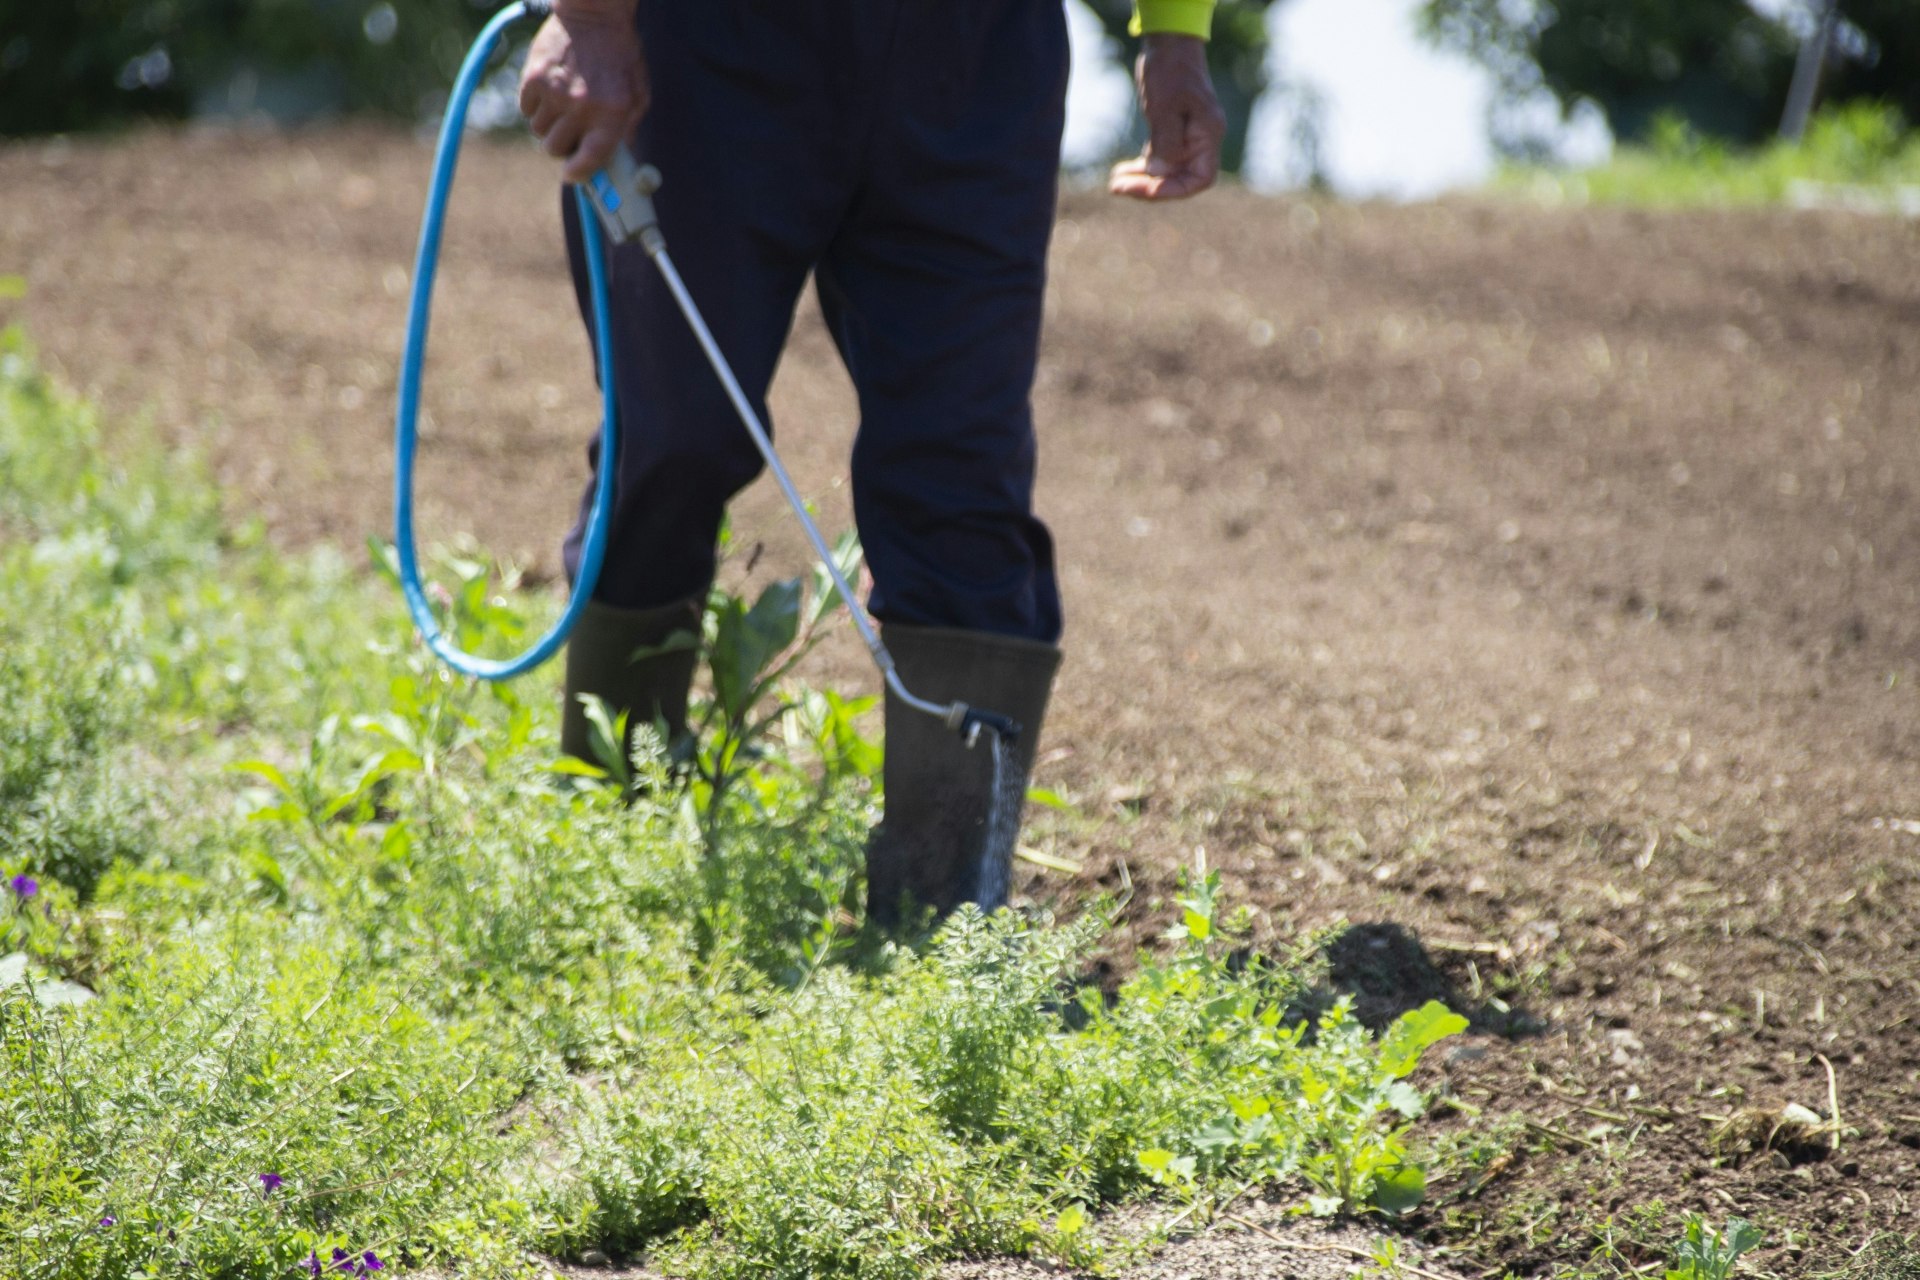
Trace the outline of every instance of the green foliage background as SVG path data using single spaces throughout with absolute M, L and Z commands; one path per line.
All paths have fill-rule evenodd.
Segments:
M 0 0 L 0 137 L 99 128 L 140 119 L 178 119 L 209 105 L 223 109 L 269 106 L 284 120 L 353 111 L 415 120 L 444 94 L 470 41 L 498 4 L 494 0 L 97 0 L 52 4 L 30 0 Z M 1241 169 L 1253 107 L 1267 86 L 1265 17 L 1274 0 L 1221 0 L 1209 59 L 1230 125 L 1225 165 L 1230 173 Z M 1126 33 L 1134 0 L 1089 0 L 1130 67 L 1139 42 Z
M 0 135 L 23 135 L 92 128 L 131 120 L 181 118 L 202 101 L 226 105 L 235 87 L 255 86 L 254 101 L 268 101 L 295 117 L 342 110 L 418 118 L 425 103 L 445 93 L 471 40 L 497 5 L 490 0 L 262 0 L 0 0 Z
M 1800 143 L 1776 141 L 1757 148 L 1736 148 L 1698 132 L 1677 114 L 1657 117 L 1645 144 L 1619 148 L 1607 164 L 1575 173 L 1525 166 L 1508 169 L 1496 180 L 1496 188 L 1562 200 L 1620 203 L 1652 207 L 1776 205 L 1808 200 L 1878 211 L 1914 208 L 1912 191 L 1920 187 L 1920 133 L 1908 128 L 1896 108 L 1865 101 L 1817 112 Z
M 1565 110 L 1584 99 L 1599 103 L 1616 137 L 1623 142 L 1646 141 L 1661 116 L 1678 116 L 1699 133 L 1732 141 L 1755 142 L 1770 136 L 1780 121 L 1798 44 L 1785 25 L 1758 13 L 1744 0 L 1426 0 L 1420 11 L 1424 28 L 1440 45 L 1466 53 L 1493 70 L 1509 98 L 1548 89 Z M 1907 0 L 1840 0 L 1841 15 L 1875 45 L 1871 62 L 1840 58 L 1823 84 L 1823 101 L 1834 104 L 1867 99 L 1892 103 L 1911 121 L 1920 119 L 1920 7 Z

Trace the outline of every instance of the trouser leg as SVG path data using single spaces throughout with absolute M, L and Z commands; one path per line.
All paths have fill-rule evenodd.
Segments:
M 962 700 L 1021 720 L 1026 730 L 1005 765 L 1026 776 L 1057 665 L 1061 616 L 1050 535 L 1032 511 L 1036 442 L 1030 397 L 1037 359 L 1064 98 L 1066 49 L 1061 6 L 1041 0 L 971 0 L 966 4 L 907 4 L 890 68 L 890 114 L 857 199 L 817 270 L 823 310 L 857 388 L 862 420 L 853 455 L 854 510 L 874 581 L 871 603 L 910 690 L 934 701 Z M 968 749 L 951 730 L 890 696 L 886 710 L 885 816 L 868 847 L 869 911 L 881 923 L 895 920 L 904 899 L 943 913 L 983 893 L 985 848 L 993 775 L 989 746 Z
M 635 154 L 665 175 L 656 203 L 669 251 L 747 395 L 765 422 L 765 394 L 791 325 L 795 302 L 847 199 L 852 173 L 832 142 L 838 103 L 820 60 L 803 56 L 809 32 L 795 29 L 797 17 L 774 5 L 765 22 L 745 23 L 737 3 L 643 4 L 639 21 L 653 81 L 653 104 L 633 140 Z M 653 608 L 703 594 L 713 577 L 715 540 L 728 500 L 759 472 L 762 462 L 661 277 L 640 245 L 613 249 L 609 265 L 616 390 L 621 440 L 606 563 L 594 598 L 620 608 Z M 562 193 L 568 253 L 577 298 L 591 333 L 586 269 L 575 200 Z M 577 573 L 591 479 L 564 551 L 569 576 Z M 593 469 L 605 464 L 595 442 L 588 452 Z
M 1054 643 L 1062 626 L 1051 538 L 1032 510 L 1036 445 L 1030 398 L 1037 359 L 1064 103 L 1066 45 L 1060 5 L 1042 0 L 971 0 L 965 4 L 907 4 L 892 66 L 891 120 L 879 137 L 858 198 L 819 266 L 823 310 L 858 390 L 861 421 L 853 456 L 854 510 L 875 582 L 871 608 L 883 621 L 984 631 Z
M 695 654 L 684 648 L 660 648 L 677 633 L 699 634 L 699 610 L 714 574 L 715 540 L 729 500 L 761 470 L 761 459 L 657 270 L 638 244 L 609 251 L 609 294 L 614 361 L 596 376 L 614 379 L 620 430 L 618 458 L 600 458 L 597 435 L 588 452 L 590 467 L 614 466 L 614 496 L 605 561 L 590 607 L 569 643 L 562 749 L 589 757 L 593 738 L 580 699 L 596 695 L 635 726 L 659 719 L 672 739 L 683 728 Z M 780 45 L 763 43 L 755 55 L 778 72 L 754 78 L 716 54 L 743 55 L 732 5 L 645 5 L 640 20 L 654 80 L 654 105 L 633 141 L 635 153 L 667 175 L 656 204 L 671 253 L 749 399 L 765 421 L 765 394 L 791 323 L 795 300 L 845 198 L 847 167 L 820 143 L 831 104 L 821 85 L 779 61 Z M 580 219 L 572 192 L 563 192 L 563 220 L 576 294 L 590 336 L 593 326 Z M 590 478 L 563 555 L 570 580 L 577 577 L 593 483 Z

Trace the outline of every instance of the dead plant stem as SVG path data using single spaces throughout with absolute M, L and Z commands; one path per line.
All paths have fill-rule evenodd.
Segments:
M 1372 1253 L 1353 1245 L 1337 1244 L 1314 1244 L 1287 1239 L 1262 1225 L 1236 1214 L 1225 1215 L 1224 1220 L 1254 1231 L 1287 1249 L 1304 1252 L 1337 1253 L 1371 1262 L 1374 1258 Z M 1452 1280 L 1454 1278 L 1407 1263 L 1399 1263 L 1400 1269 L 1408 1274 L 1431 1280 Z

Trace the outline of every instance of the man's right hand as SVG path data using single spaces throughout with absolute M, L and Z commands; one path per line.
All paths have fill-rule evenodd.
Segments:
M 563 179 L 568 182 L 584 182 L 605 165 L 638 124 L 650 102 L 648 74 L 634 19 L 634 0 L 562 0 L 531 42 L 521 81 L 519 106 L 548 153 L 564 160 Z

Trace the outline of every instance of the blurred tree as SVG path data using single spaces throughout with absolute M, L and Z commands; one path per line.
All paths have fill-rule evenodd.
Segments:
M 1798 44 L 1794 31 L 1751 8 L 1747 0 L 1424 0 L 1420 18 L 1434 43 L 1466 53 L 1494 71 L 1509 102 L 1549 91 L 1565 113 L 1584 99 L 1598 104 L 1618 139 L 1644 141 L 1657 116 L 1676 114 L 1703 135 L 1754 142 L 1771 134 L 1780 120 Z M 1822 89 L 1827 102 L 1872 95 L 1898 103 L 1911 120 L 1920 120 L 1920 4 L 1913 0 L 1841 0 L 1842 36 L 1835 49 L 1839 62 Z
M 1228 127 L 1221 163 L 1225 172 L 1238 173 L 1244 168 L 1249 128 L 1254 107 L 1269 84 L 1265 61 L 1269 47 L 1266 22 L 1268 9 L 1281 0 L 1221 0 L 1213 18 L 1213 34 L 1208 46 L 1209 65 Z M 1109 36 L 1118 42 L 1130 74 L 1141 42 L 1127 30 L 1134 11 L 1134 0 L 1086 0 Z
M 497 4 L 491 0 L 154 0 L 0 0 L 0 136 L 56 132 L 145 118 L 176 118 L 198 111 L 271 114 L 292 119 L 335 111 L 364 111 L 414 118 L 448 86 L 468 43 Z
M 1872 98 L 1898 105 L 1910 126 L 1920 126 L 1920 3 L 1915 0 L 1845 0 L 1839 7 L 1846 25 L 1865 38 L 1868 48 L 1842 46 L 1840 61 L 1829 73 L 1822 90 L 1823 100 L 1833 102 Z M 1852 34 L 1843 30 L 1843 40 Z

